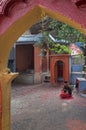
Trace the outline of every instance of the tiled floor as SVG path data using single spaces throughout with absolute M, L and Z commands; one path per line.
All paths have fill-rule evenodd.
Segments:
M 12 85 L 12 93 L 11 98 L 12 96 L 11 103 L 11 130 L 86 130 L 86 98 L 81 97 L 75 90 L 73 93 L 73 98 L 71 99 L 60 99 L 59 94 L 61 90 L 62 85 L 54 86 L 48 83 L 44 83 L 40 85 Z

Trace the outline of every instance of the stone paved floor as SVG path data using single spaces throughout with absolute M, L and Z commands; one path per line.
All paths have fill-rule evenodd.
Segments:
M 12 85 L 11 106 L 11 130 L 86 130 L 86 98 L 81 97 L 78 93 L 74 91 L 73 94 L 73 99 L 60 99 L 59 94 L 61 89 L 61 85 L 60 87 L 56 86 L 53 86 L 48 83 L 44 83 L 41 85 Z

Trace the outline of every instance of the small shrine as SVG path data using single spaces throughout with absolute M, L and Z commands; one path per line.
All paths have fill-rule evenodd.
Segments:
M 64 80 L 68 80 L 69 82 L 70 72 L 70 55 L 68 54 L 59 54 L 57 55 L 50 55 L 50 69 L 51 77 L 50 82 L 53 84 L 55 84 L 59 82 L 63 82 Z

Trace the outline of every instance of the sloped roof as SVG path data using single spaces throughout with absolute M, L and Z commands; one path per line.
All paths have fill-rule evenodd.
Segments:
M 29 44 L 34 43 L 35 44 L 42 36 L 41 32 L 40 34 L 34 35 L 22 35 L 21 38 L 20 36 L 16 42 L 16 44 L 24 44 L 22 43 L 27 44 L 31 43 Z

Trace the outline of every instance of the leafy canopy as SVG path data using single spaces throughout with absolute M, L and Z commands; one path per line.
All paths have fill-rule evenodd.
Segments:
M 70 26 L 66 24 L 53 19 L 51 19 L 49 25 L 46 27 L 44 28 L 46 28 L 44 32 L 43 30 L 43 37 L 41 38 L 40 39 L 38 43 L 37 44 L 38 47 L 45 49 L 50 49 L 50 51 L 55 53 L 57 54 L 66 53 L 64 54 L 69 54 L 71 53 L 68 47 L 65 45 L 60 44 L 60 42 L 58 43 L 56 43 L 49 38 L 49 34 L 53 35 L 53 37 L 55 33 L 55 38 L 57 38 L 57 40 L 62 40 L 68 43 L 72 43 L 79 42 L 86 43 L 86 36 L 80 32 L 76 29 L 75 29 Z M 86 48 L 83 49 L 86 54 Z
M 69 43 L 82 42 L 86 42 L 86 40 L 85 35 L 81 33 L 81 32 L 74 28 L 73 28 L 70 26 L 66 24 L 53 19 L 52 20 L 50 23 L 49 28 L 53 30 L 54 28 L 54 30 L 57 35 L 57 39 L 60 40 L 62 39 L 66 41 L 69 41 Z

